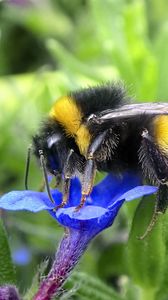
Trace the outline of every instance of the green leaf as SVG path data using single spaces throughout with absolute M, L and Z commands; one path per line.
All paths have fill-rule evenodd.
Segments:
M 76 58 L 76 56 L 71 53 L 57 41 L 53 39 L 49 39 L 46 44 L 50 52 L 53 57 L 53 59 L 55 58 L 59 59 L 59 64 L 65 69 L 68 74 L 70 72 L 67 70 L 71 70 L 71 77 L 72 79 L 72 75 L 76 74 L 78 76 L 81 74 L 87 78 L 89 78 L 94 81 L 93 82 L 94 84 L 103 80 L 108 80 L 109 78 L 109 74 L 108 73 L 106 78 L 105 74 L 103 74 L 102 69 L 97 67 L 98 66 L 93 66 L 91 69 L 89 65 L 86 65 L 88 64 L 82 62 Z M 111 67 L 110 75 L 111 77 L 116 79 L 118 76 L 118 72 L 115 67 Z M 105 73 L 106 71 L 107 73 L 107 69 L 103 69 Z
M 130 273 L 134 282 L 142 287 L 144 291 L 149 291 L 152 293 L 156 292 L 159 288 L 163 278 L 165 265 L 165 257 L 166 253 L 165 244 L 165 239 L 163 235 L 163 220 L 164 216 L 161 215 L 158 220 L 153 229 L 147 236 L 144 240 L 139 240 L 138 237 L 142 236 L 146 230 L 152 216 L 155 203 L 155 196 L 150 196 L 142 198 L 143 199 L 138 206 L 135 214 L 128 242 L 128 252 L 127 250 Z
M 167 75 L 168 57 L 167 55 L 168 51 L 168 28 L 167 24 L 165 25 L 159 33 L 156 43 L 156 48 L 158 60 L 158 85 L 157 98 L 162 100 L 163 101 L 167 101 L 168 95 Z
M 158 291 L 156 296 L 156 300 L 167 300 L 168 290 L 168 257 L 168 229 L 167 231 L 168 225 L 168 213 L 165 213 L 163 217 L 162 216 L 163 222 L 163 236 L 165 240 L 166 253 L 164 261 L 164 271 L 162 281 L 160 285 L 159 291 Z
M 9 246 L 6 232 L 3 225 L 2 220 L 0 220 L 0 285 L 3 285 L 9 283 L 14 284 L 16 283 L 16 279 L 15 276 L 16 276 L 14 267 L 12 262 L 10 250 Z
M 110 287 L 109 287 L 103 282 L 99 279 L 97 278 L 84 273 L 78 272 L 74 272 L 70 278 L 69 277 L 68 281 L 65 286 L 66 288 L 69 287 L 69 291 L 68 292 L 63 294 L 59 299 L 63 300 L 68 299 L 69 295 L 75 295 L 79 297 L 78 299 L 83 300 L 91 300 L 89 299 L 96 300 L 112 300 L 110 299 L 117 300 L 122 300 L 123 298 L 115 291 Z
M 127 266 L 125 258 L 125 250 L 126 244 L 121 242 L 116 242 L 118 243 L 113 243 L 109 245 L 106 246 L 101 253 L 100 257 L 98 261 L 98 271 L 101 277 L 107 279 L 107 280 L 113 276 L 119 276 L 125 274 L 127 274 L 127 271 L 126 266 Z

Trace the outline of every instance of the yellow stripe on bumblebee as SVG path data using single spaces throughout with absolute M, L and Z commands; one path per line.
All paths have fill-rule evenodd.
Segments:
M 82 122 L 83 115 L 80 108 L 77 105 L 74 99 L 70 97 L 66 96 L 59 99 L 58 99 L 52 108 L 49 115 L 53 119 L 60 123 L 60 124 L 64 129 L 67 136 L 75 137 L 74 138 L 79 148 L 81 154 L 86 155 L 91 140 L 91 136 L 88 129 Z
M 155 116 L 154 123 L 154 133 L 156 141 L 159 147 L 165 152 L 167 152 L 168 150 L 168 116 L 166 115 L 160 115 L 156 117 Z

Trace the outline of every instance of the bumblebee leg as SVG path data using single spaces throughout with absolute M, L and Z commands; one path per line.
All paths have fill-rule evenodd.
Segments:
M 146 129 L 143 133 L 143 138 L 142 145 L 140 153 L 140 159 L 142 163 L 142 168 L 147 170 L 148 176 L 148 177 L 152 176 L 159 184 L 159 189 L 158 189 L 156 201 L 154 211 L 150 222 L 145 232 L 139 239 L 144 239 L 152 229 L 154 226 L 160 214 L 166 213 L 165 212 L 168 206 L 168 161 L 157 146 L 153 141 L 151 136 L 148 133 Z M 151 171 L 152 175 L 150 173 Z
M 86 201 L 86 197 L 90 194 L 92 190 L 95 177 L 96 171 L 96 165 L 94 161 L 90 159 L 86 161 L 86 164 L 83 177 L 82 184 L 82 195 L 80 203 L 75 209 L 75 211 L 77 211 L 81 209 L 84 205 Z
M 60 172 L 55 170 L 53 172 L 55 180 L 54 188 L 55 186 L 55 188 L 59 186 L 62 180 L 62 176 Z
M 86 201 L 86 197 L 91 193 L 93 186 L 96 173 L 96 165 L 95 161 L 99 162 L 107 159 L 107 157 L 110 157 L 113 152 L 113 150 L 117 145 L 118 138 L 116 134 L 112 132 L 112 128 L 107 130 L 106 130 L 97 136 L 91 144 L 88 151 L 87 155 L 87 159 L 84 172 L 82 183 L 82 195 L 80 204 L 77 206 L 75 210 L 77 211 L 84 206 L 84 205 Z M 101 147 L 103 142 L 103 152 Z
M 65 163 L 63 174 L 64 178 L 63 179 L 63 184 L 62 191 L 63 197 L 62 202 L 55 208 L 58 209 L 63 207 L 67 204 L 69 196 L 70 182 L 72 175 L 74 171 L 74 166 L 73 168 L 71 161 L 72 163 L 72 156 L 74 151 L 71 149 L 69 152 L 67 159 Z
M 167 184 L 163 184 L 159 186 L 158 195 L 157 193 L 158 197 L 158 201 L 156 203 L 156 209 L 155 207 L 156 213 L 160 214 L 158 213 L 165 213 L 168 206 L 168 188 Z
M 150 222 L 145 232 L 142 236 L 138 237 L 138 239 L 143 240 L 152 230 L 158 219 L 161 214 L 165 213 L 166 210 L 168 206 L 168 187 L 165 185 L 160 185 L 158 191 L 155 206 L 153 214 Z
M 30 161 L 32 149 L 32 145 L 30 145 L 27 150 L 27 156 L 26 163 L 25 176 L 24 180 L 26 181 L 24 181 L 25 185 L 25 189 L 28 190 L 28 177 L 29 173 Z
M 118 145 L 119 139 L 118 135 L 114 132 L 113 128 L 108 128 L 110 129 L 106 130 L 100 134 L 94 139 L 89 148 L 87 156 L 87 159 L 93 159 L 98 162 L 106 161 L 107 160 L 111 159 L 111 158 L 114 153 L 114 151 Z
M 157 196 L 154 209 L 150 222 L 147 227 L 144 233 L 139 237 L 137 238 L 140 240 L 142 240 L 151 232 L 159 217 L 159 214 L 161 214 L 161 212 L 157 211 L 157 206 L 159 201 L 158 194 Z
M 88 159 L 92 159 L 94 158 L 94 154 L 100 146 L 102 143 L 107 133 L 107 130 L 105 131 L 96 137 L 90 146 L 87 154 L 87 159 L 90 160 Z
M 42 166 L 43 173 L 45 184 L 45 185 L 47 192 L 48 196 L 52 203 L 56 203 L 55 202 L 53 198 L 51 193 L 49 184 L 48 180 L 47 171 L 46 167 L 45 160 L 43 152 L 43 150 L 39 150 L 40 162 L 41 168 Z
M 100 146 L 106 135 L 107 131 L 108 130 L 106 130 L 97 137 L 95 139 L 91 145 L 90 146 L 87 155 L 87 159 L 84 172 L 82 183 L 82 195 L 80 203 L 75 209 L 75 211 L 77 211 L 81 209 L 84 205 L 86 201 L 86 197 L 91 193 L 93 186 L 95 176 L 96 172 L 96 166 L 94 160 L 94 155 L 96 151 Z
M 142 134 L 143 139 L 140 151 L 140 160 L 142 163 L 142 168 L 144 171 L 144 173 L 148 174 L 149 179 L 153 179 L 159 183 L 164 185 L 164 184 L 168 183 L 168 158 L 159 148 L 154 142 L 152 137 L 149 134 L 147 130 L 144 130 Z
M 62 208 L 63 207 L 67 204 L 69 196 L 70 182 L 70 178 L 65 178 L 63 181 L 63 186 L 62 190 L 63 196 L 62 202 L 57 206 L 56 205 L 56 209 Z
M 60 185 L 61 181 L 61 176 L 60 172 L 56 171 L 54 171 L 53 174 L 55 176 L 53 176 L 55 180 L 54 188 L 58 187 Z M 43 192 L 45 189 L 45 181 L 43 180 L 40 184 L 39 188 L 38 189 L 39 192 Z

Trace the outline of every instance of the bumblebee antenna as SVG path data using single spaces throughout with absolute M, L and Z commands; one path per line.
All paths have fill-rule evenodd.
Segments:
M 40 163 L 43 171 L 44 179 L 45 183 L 48 196 L 51 201 L 51 202 L 55 204 L 55 202 L 51 194 L 51 193 L 50 189 L 47 175 L 47 171 L 46 167 L 45 160 L 43 152 L 43 150 L 39 150 L 40 159 Z
M 26 166 L 25 173 L 24 181 L 25 189 L 28 190 L 28 178 L 29 172 L 30 162 L 32 147 L 32 145 L 30 145 L 27 150 Z

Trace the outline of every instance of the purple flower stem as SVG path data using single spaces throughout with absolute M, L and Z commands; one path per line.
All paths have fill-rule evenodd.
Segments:
M 59 294 L 60 289 L 72 270 L 78 262 L 83 253 L 94 234 L 91 234 L 91 232 L 79 230 L 69 229 L 68 233 L 65 233 L 57 251 L 54 262 L 50 271 L 48 275 L 42 282 L 37 293 L 32 300 L 49 300 L 55 295 Z

